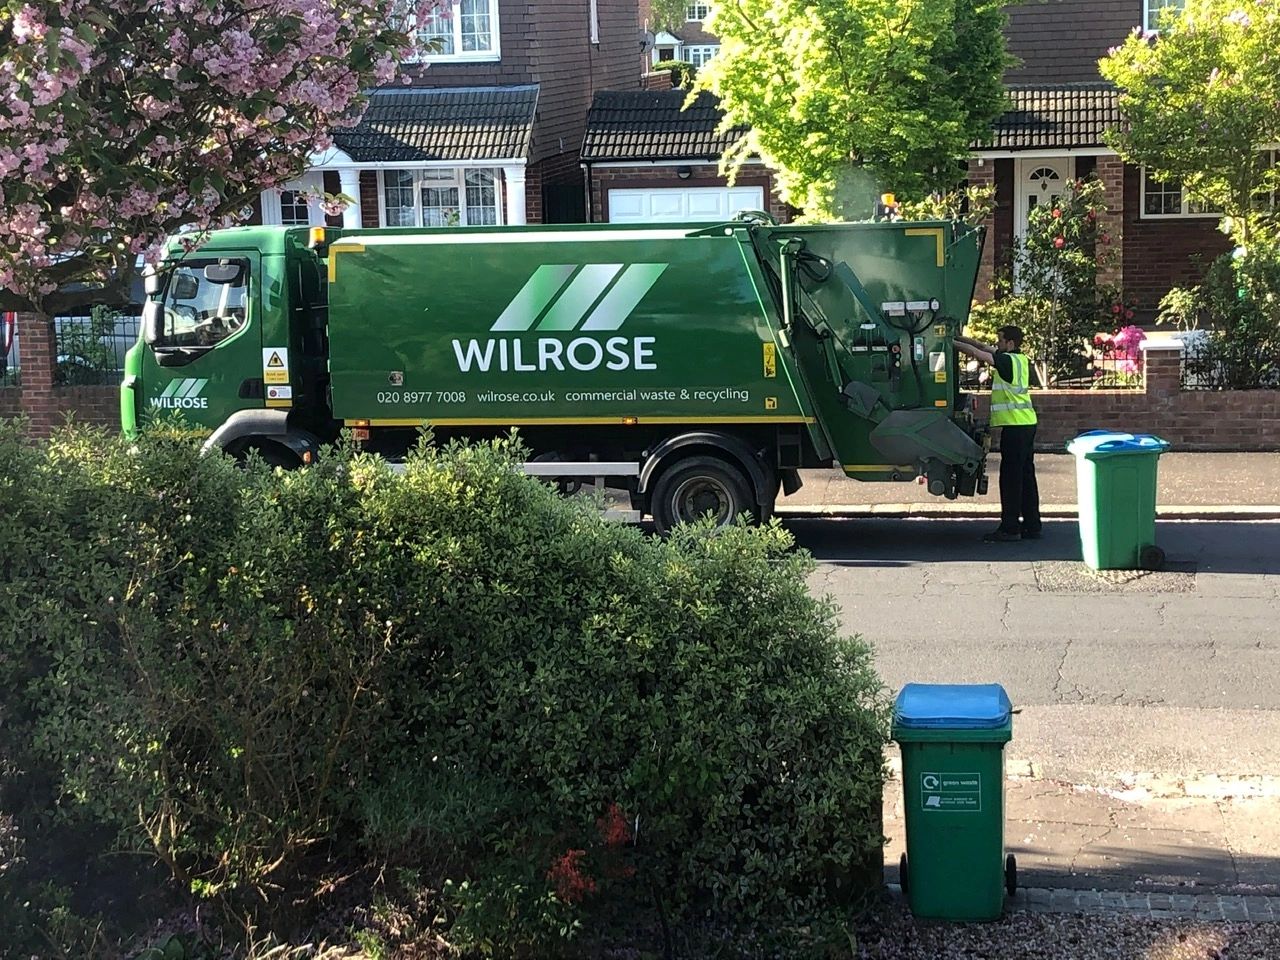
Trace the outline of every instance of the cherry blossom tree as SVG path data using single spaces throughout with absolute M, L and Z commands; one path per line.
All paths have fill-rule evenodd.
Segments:
M 433 14 L 434 0 L 327 0 L 54 0 L 0 0 L 0 308 L 50 315 L 93 302 L 121 299 L 139 255 L 154 259 L 164 238 L 185 230 L 199 231 L 239 217 L 259 194 L 299 176 L 312 153 L 328 147 L 330 128 L 357 123 L 371 87 L 390 82 L 415 42 L 411 24 Z

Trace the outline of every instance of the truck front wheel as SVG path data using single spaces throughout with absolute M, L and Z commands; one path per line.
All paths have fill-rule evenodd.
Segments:
M 717 526 L 727 525 L 745 512 L 756 518 L 757 510 L 748 480 L 740 469 L 722 460 L 711 457 L 694 457 L 677 461 L 663 471 L 655 485 L 650 508 L 658 532 L 665 536 L 678 523 L 696 521 L 710 515 Z

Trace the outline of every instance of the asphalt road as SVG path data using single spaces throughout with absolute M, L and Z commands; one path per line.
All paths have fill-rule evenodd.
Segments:
M 872 642 L 881 676 L 894 692 L 905 682 L 1001 682 L 1019 710 L 1007 756 L 1038 776 L 1082 784 L 1123 787 L 1142 777 L 1229 778 L 1280 778 L 1280 522 L 1161 522 L 1156 537 L 1170 559 L 1165 573 L 1098 577 L 1083 566 L 1074 522 L 1049 522 L 1043 541 L 986 545 L 979 540 L 991 521 L 869 518 L 790 520 L 786 525 L 820 563 L 812 585 L 840 603 L 844 628 Z

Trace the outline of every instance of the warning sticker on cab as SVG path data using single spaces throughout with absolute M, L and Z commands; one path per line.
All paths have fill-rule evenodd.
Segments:
M 774 343 L 766 342 L 763 345 L 763 372 L 765 378 L 776 378 L 776 347 Z
M 944 812 L 981 812 L 981 775 L 977 773 L 927 773 L 921 773 L 921 803 L 923 811 Z
M 288 355 L 288 349 L 284 347 L 264 347 L 263 352 L 263 384 L 285 384 L 290 383 Z

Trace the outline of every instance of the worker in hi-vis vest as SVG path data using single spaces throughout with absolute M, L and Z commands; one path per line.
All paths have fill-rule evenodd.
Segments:
M 982 539 L 991 542 L 1006 542 L 1040 538 L 1042 534 L 1039 495 L 1034 464 L 1034 447 L 1037 419 L 1030 394 L 1030 366 L 1028 357 L 1021 352 L 1024 336 L 1018 326 L 1005 326 L 999 329 L 997 345 L 992 348 L 966 337 L 956 338 L 955 345 L 957 350 L 993 367 L 990 426 L 1001 428 L 1000 447 L 1000 469 L 1001 525 Z

